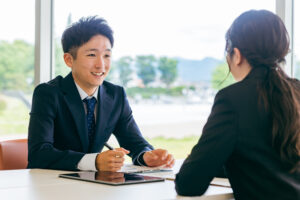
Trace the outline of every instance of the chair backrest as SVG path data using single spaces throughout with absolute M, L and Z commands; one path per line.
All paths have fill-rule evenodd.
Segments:
M 2 141 L 0 143 L 0 170 L 19 169 L 25 169 L 27 166 L 28 148 L 27 143 L 27 139 L 18 139 L 14 140 Z

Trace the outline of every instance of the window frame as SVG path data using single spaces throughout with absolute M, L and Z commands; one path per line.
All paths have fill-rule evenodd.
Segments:
M 53 16 L 54 0 L 36 0 L 35 3 L 35 50 L 34 67 L 35 65 L 34 74 L 34 82 L 35 86 L 43 82 L 47 82 L 53 78 L 54 70 L 54 63 L 53 32 L 54 34 L 53 28 L 54 14 Z

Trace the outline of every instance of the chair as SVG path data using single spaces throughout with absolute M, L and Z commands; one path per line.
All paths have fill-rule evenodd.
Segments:
M 27 143 L 27 139 L 18 139 L 14 140 L 0 141 L 0 170 L 21 169 L 25 169 L 27 166 L 28 148 Z

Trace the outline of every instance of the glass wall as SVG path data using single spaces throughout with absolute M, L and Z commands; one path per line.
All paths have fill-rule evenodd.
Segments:
M 1 26 L 0 39 L 0 136 L 1 140 L 11 138 L 18 138 L 27 136 L 29 113 L 33 88 L 34 72 L 34 28 L 35 20 L 34 16 L 35 10 L 35 0 L 19 1 L 21 0 L 11 0 L 1 4 L 0 9 L 0 22 Z
M 153 0 L 149 1 L 129 0 L 125 1 L 119 0 L 108 1 L 90 0 L 80 1 L 64 0 L 62 1 L 55 1 L 54 12 L 55 41 L 56 75 L 66 75 L 70 69 L 64 65 L 60 43 L 60 38 L 64 29 L 73 22 L 85 16 L 97 15 L 106 19 L 114 31 L 115 41 L 113 52 L 113 64 L 108 80 L 125 87 L 135 118 L 144 136 L 148 138 L 156 144 L 163 145 L 169 142 L 174 146 L 166 148 L 179 150 L 186 153 L 176 154 L 177 158 L 186 156 L 193 144 L 197 142 L 211 109 L 215 94 L 221 88 L 233 82 L 233 78 L 229 77 L 221 86 L 221 82 L 229 71 L 224 59 L 225 33 L 235 18 L 243 12 L 250 9 L 266 9 L 275 12 L 275 0 L 259 1 L 261 0 L 245 1 L 231 0 L 227 1 L 217 0 L 213 1 L 183 0 Z M 178 138 L 182 142 L 176 143 Z

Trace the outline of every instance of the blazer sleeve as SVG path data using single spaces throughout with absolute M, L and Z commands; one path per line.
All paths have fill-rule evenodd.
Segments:
M 77 170 L 77 165 L 80 160 L 84 155 L 84 153 L 77 152 L 69 150 L 61 150 L 54 147 L 54 133 L 55 129 L 54 124 L 57 112 L 58 102 L 57 88 L 53 86 L 46 84 L 40 84 L 35 90 L 33 96 L 32 104 L 32 108 L 30 114 L 30 118 L 28 134 L 28 168 L 45 168 L 50 169 L 73 170 Z
M 146 151 L 150 151 L 154 149 L 143 137 L 133 117 L 131 108 L 130 107 L 124 90 L 122 87 L 122 109 L 121 114 L 115 129 L 114 134 L 119 142 L 120 146 L 130 151 L 129 156 L 133 158 L 132 159 L 134 164 L 139 165 L 138 161 L 137 160 L 140 154 Z
M 194 146 L 190 155 L 184 162 L 175 180 L 176 190 L 179 195 L 190 196 L 198 196 L 204 194 L 213 178 L 219 174 L 227 160 L 234 150 L 237 139 L 237 121 L 238 117 L 231 104 L 229 100 L 227 100 L 223 89 L 216 96 L 212 110 L 207 122 L 204 127 L 202 135 L 197 144 Z

